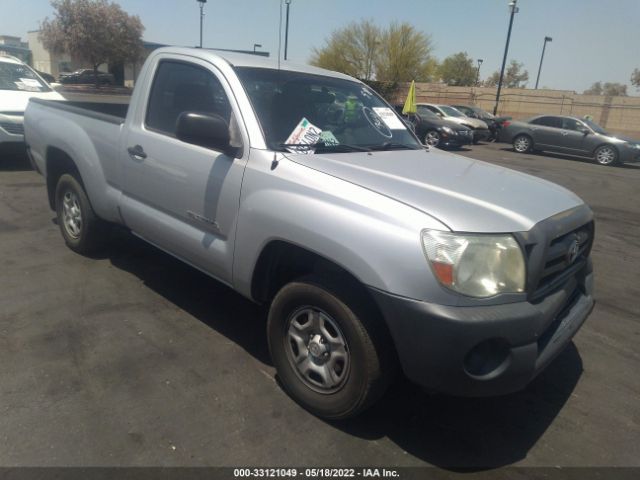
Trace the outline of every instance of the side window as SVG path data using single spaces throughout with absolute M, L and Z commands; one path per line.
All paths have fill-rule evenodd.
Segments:
M 417 113 L 420 114 L 427 114 L 432 111 L 427 107 L 422 105 L 418 105 L 417 108 Z
M 431 111 L 436 114 L 440 113 L 438 109 L 432 106 L 427 106 L 427 108 Z
M 557 117 L 547 116 L 534 119 L 531 123 L 533 124 L 550 127 L 557 128 L 562 128 L 562 119 Z
M 581 129 L 585 128 L 583 124 L 577 120 L 576 119 L 568 118 L 562 118 L 563 124 L 562 128 L 568 130 L 579 131 L 577 130 Z
M 229 122 L 231 114 L 231 108 L 225 92 L 218 79 L 209 71 L 199 66 L 182 62 L 165 60 L 161 61 L 155 75 L 150 94 L 145 121 L 147 127 L 172 136 L 175 135 L 176 122 L 181 113 L 191 111 L 219 115 Z

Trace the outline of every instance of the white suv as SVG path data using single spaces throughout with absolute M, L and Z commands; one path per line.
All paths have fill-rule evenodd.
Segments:
M 19 143 L 24 141 L 23 126 L 23 115 L 30 98 L 39 98 L 53 100 L 65 100 L 60 94 L 52 90 L 48 83 L 27 65 L 15 57 L 0 55 L 0 145 L 7 143 Z

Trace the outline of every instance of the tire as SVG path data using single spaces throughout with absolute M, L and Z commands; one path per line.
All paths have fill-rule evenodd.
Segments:
M 440 144 L 441 138 L 440 133 L 436 130 L 429 130 L 425 133 L 424 144 L 434 147 L 436 147 Z
M 533 143 L 532 139 L 527 135 L 521 134 L 516 136 L 513 140 L 513 146 L 514 150 L 518 153 L 529 153 L 533 148 Z
M 91 254 L 103 246 L 106 230 L 104 222 L 96 216 L 93 210 L 83 187 L 74 175 L 64 174 L 59 179 L 56 187 L 55 202 L 58 224 L 65 242 L 70 249 L 80 254 Z
M 598 164 L 606 166 L 612 166 L 617 165 L 619 160 L 619 156 L 617 151 L 614 146 L 608 145 L 603 145 L 594 150 L 594 159 Z
M 350 287 L 341 286 L 325 287 L 313 276 L 286 284 L 277 294 L 270 308 L 267 327 L 270 353 L 282 387 L 295 401 L 312 413 L 322 418 L 334 420 L 353 417 L 371 405 L 384 393 L 395 370 L 389 336 L 374 316 L 356 300 L 348 300 L 335 292 L 354 291 Z

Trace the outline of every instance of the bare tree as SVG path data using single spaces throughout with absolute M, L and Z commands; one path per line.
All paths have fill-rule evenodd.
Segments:
M 382 35 L 380 54 L 376 62 L 376 79 L 381 81 L 404 82 L 413 80 L 418 81 L 432 81 L 437 69 L 437 62 L 432 55 L 433 47 L 430 36 L 417 30 L 408 23 L 393 23 Z
M 116 64 L 139 59 L 142 52 L 142 35 L 144 28 L 138 16 L 132 16 L 123 11 L 119 5 L 105 0 L 53 0 L 51 3 L 55 11 L 53 20 L 47 18 L 41 23 L 40 38 L 46 48 L 51 51 L 70 54 L 72 58 L 88 63 L 93 67 L 96 86 L 98 86 L 97 68 L 103 63 Z
M 366 80 L 372 80 L 374 73 L 374 62 L 379 50 L 381 33 L 378 27 L 368 20 L 364 20 L 358 23 L 354 22 L 341 29 L 334 31 L 326 41 L 326 45 L 320 49 L 313 48 L 311 63 L 320 67 L 342 72 L 352 76 Z
M 313 49 L 311 63 L 322 68 L 339 71 L 364 80 L 374 80 L 393 82 L 415 80 L 430 80 L 435 72 L 436 62 L 431 56 L 432 48 L 430 37 L 416 30 L 409 24 L 392 24 L 387 30 L 382 30 L 369 21 L 365 20 L 358 23 L 352 23 L 341 29 L 334 31 L 326 41 L 325 46 L 319 49 Z

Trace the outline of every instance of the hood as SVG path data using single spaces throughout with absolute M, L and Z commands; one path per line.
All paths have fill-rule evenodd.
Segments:
M 0 112 L 23 112 L 25 111 L 30 98 L 38 98 L 52 100 L 65 100 L 59 93 L 54 91 L 46 92 L 14 91 L 16 90 L 0 90 Z
M 471 126 L 474 129 L 487 129 L 488 127 L 486 123 L 482 120 L 476 119 L 469 117 L 456 117 L 450 116 L 448 117 L 444 117 L 448 120 L 459 124 Z
M 454 231 L 487 233 L 528 231 L 537 223 L 556 214 L 583 204 L 582 200 L 571 192 L 557 185 L 539 178 L 494 165 L 438 150 L 393 151 L 367 153 L 329 154 L 286 154 L 292 161 L 374 191 L 411 206 L 439 220 Z
M 463 126 L 459 123 L 446 118 L 432 117 L 421 117 L 421 119 L 424 124 L 441 127 L 446 126 L 456 130 L 460 130 Z
M 633 144 L 640 144 L 640 140 L 635 139 L 627 136 L 622 135 L 610 134 L 605 135 L 609 137 L 611 137 L 610 138 Z

